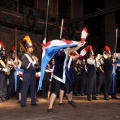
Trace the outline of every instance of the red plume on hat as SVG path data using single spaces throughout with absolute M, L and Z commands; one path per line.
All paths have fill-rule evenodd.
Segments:
M 12 45 L 11 48 L 10 53 L 15 53 L 16 52 L 16 48 L 15 45 Z
M 110 48 L 110 47 L 106 45 L 104 48 L 105 51 L 109 53 L 111 53 Z
M 5 48 L 4 44 L 1 40 L 0 42 L 0 50 L 6 49 Z
M 90 46 L 90 51 L 89 55 L 94 55 L 93 49 L 91 45 Z
M 92 46 L 90 44 L 90 52 L 93 52 Z
M 110 51 L 110 49 L 107 45 L 106 47 L 105 45 L 104 50 L 109 51 Z
M 16 50 L 16 49 L 15 45 L 12 45 L 11 48 L 11 50 Z

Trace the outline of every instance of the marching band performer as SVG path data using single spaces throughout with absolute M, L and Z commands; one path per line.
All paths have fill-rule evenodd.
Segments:
M 87 97 L 88 101 L 97 100 L 99 99 L 96 97 L 96 65 L 95 67 L 96 62 L 94 58 L 94 54 L 92 49 L 92 45 L 90 48 L 89 58 L 87 60 L 88 76 L 88 83 L 87 88 L 88 86 L 87 93 Z
M 4 44 L 1 40 L 0 42 L 0 102 L 4 102 L 6 100 L 5 97 L 6 99 L 7 89 L 7 85 L 6 72 L 10 69 L 6 68 L 6 64 L 5 51 Z
M 50 97 L 50 102 L 47 112 L 49 113 L 53 112 L 53 108 L 52 110 L 53 104 L 54 102 L 58 92 L 60 90 L 60 86 L 62 85 L 65 91 L 66 95 L 68 99 L 68 103 L 75 107 L 76 107 L 76 103 L 72 100 L 72 97 L 71 90 L 69 77 L 67 75 L 67 70 L 66 72 L 67 68 L 66 70 L 67 65 L 66 65 L 69 60 L 70 60 L 70 56 L 69 56 L 73 51 L 78 50 L 81 46 L 81 41 L 76 47 L 70 48 L 62 49 L 57 53 L 56 53 L 54 57 L 55 63 L 53 74 L 52 79 L 53 77 L 52 81 L 54 85 L 54 88 Z M 65 83 L 66 84 L 64 84 L 59 81 L 63 81 L 64 79 Z M 82 42 L 82 47 L 85 43 L 85 40 L 83 44 Z
M 104 60 L 104 70 L 106 79 L 105 86 L 105 93 L 104 100 L 109 100 L 109 96 L 110 88 L 112 80 L 112 75 L 113 65 L 113 61 L 110 49 L 108 46 L 105 46 L 104 49 L 106 51 L 103 52 Z
M 79 92 L 81 96 L 86 96 L 84 95 L 88 92 L 86 91 L 87 85 L 86 87 L 87 83 L 87 69 L 86 60 L 83 58 L 81 61 L 80 70 L 81 70 L 81 74 L 80 78 L 81 76 L 80 81 L 80 85 Z
M 102 84 L 105 90 L 105 77 L 104 68 L 104 64 L 103 60 L 102 55 L 98 54 L 96 58 L 96 62 L 97 74 L 97 94 L 98 96 L 100 91 Z
M 36 102 L 35 94 L 36 92 L 36 81 L 35 70 L 34 66 L 35 62 L 32 57 L 33 57 L 33 47 L 32 42 L 29 36 L 25 36 L 23 40 L 26 41 L 26 44 L 25 44 L 27 52 L 24 54 L 23 54 L 21 59 L 22 61 L 22 66 L 24 70 L 23 75 L 23 83 L 21 93 L 21 107 L 25 107 L 26 105 L 26 104 L 27 95 L 28 91 L 30 85 L 31 97 L 31 104 L 32 106 L 36 106 L 37 105 Z
M 15 90 L 15 77 L 14 76 L 16 64 L 17 59 L 15 58 L 17 57 L 16 54 L 15 46 L 13 44 L 10 51 L 10 56 L 8 56 L 7 61 L 7 65 L 10 70 L 10 74 L 8 75 L 9 81 L 8 89 L 7 94 L 7 99 L 10 99 L 12 96 Z M 18 98 L 18 96 L 16 93 L 16 98 Z

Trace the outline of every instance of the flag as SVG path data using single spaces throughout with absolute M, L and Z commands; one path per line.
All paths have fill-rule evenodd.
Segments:
M 88 51 L 90 49 L 90 45 L 86 46 L 88 47 L 83 48 L 80 52 L 80 56 L 84 56 Z
M 81 42 L 86 40 L 87 36 L 88 36 L 88 32 L 87 28 L 83 28 L 81 35 Z
M 52 40 L 46 43 L 47 44 L 42 44 L 43 48 L 42 58 L 41 63 L 41 71 L 40 69 L 41 75 L 39 81 L 38 90 L 41 90 L 42 86 L 42 82 L 44 77 L 45 69 L 47 65 L 49 62 L 58 51 L 63 48 L 72 47 L 77 46 L 78 43 L 80 43 L 82 47 L 85 43 L 85 39 L 86 40 L 84 35 L 83 39 L 84 37 L 84 41 L 82 38 L 82 41 L 79 42 L 70 40 L 67 40 L 63 39 L 65 40 L 61 40 L 55 39 L 57 40 Z M 86 32 L 85 29 L 84 32 Z

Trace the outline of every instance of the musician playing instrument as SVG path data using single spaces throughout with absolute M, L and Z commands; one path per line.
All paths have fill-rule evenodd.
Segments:
M 21 65 L 21 61 L 17 58 L 16 49 L 14 45 L 12 45 L 10 52 L 10 54 L 7 59 L 7 67 L 9 68 L 10 72 L 8 73 L 9 85 L 8 86 L 7 99 L 10 99 L 13 95 L 15 91 L 15 78 L 14 74 L 16 70 L 15 69 L 16 67 L 20 67 Z M 16 99 L 18 98 L 18 94 L 16 91 L 15 95 Z
M 113 60 L 110 49 L 108 46 L 105 46 L 104 49 L 106 51 L 103 52 L 104 60 L 104 70 L 106 79 L 105 86 L 105 93 L 104 98 L 105 100 L 109 100 L 109 99 L 108 95 L 109 97 L 110 88 L 112 80 L 112 76 L 113 64 Z
M 88 101 L 97 100 L 99 99 L 96 97 L 96 65 L 95 67 L 96 62 L 94 57 L 94 53 L 92 49 L 92 45 L 90 48 L 89 58 L 87 60 L 88 76 L 88 84 L 87 97 Z

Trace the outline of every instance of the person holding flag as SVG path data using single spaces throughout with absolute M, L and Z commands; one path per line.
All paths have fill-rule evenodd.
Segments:
M 86 35 L 82 40 L 82 37 L 80 42 L 76 42 L 68 40 L 62 39 L 62 41 L 53 41 L 59 43 L 61 43 L 62 44 L 60 48 L 60 44 L 57 45 L 59 45 L 58 47 L 56 46 L 54 50 L 56 50 L 56 52 L 54 55 L 53 52 L 51 49 L 53 55 L 52 57 L 54 56 L 55 64 L 52 79 L 53 77 L 52 82 L 54 82 L 54 88 L 50 97 L 50 103 L 47 111 L 48 113 L 52 113 L 53 111 L 52 107 L 56 97 L 61 85 L 62 84 L 66 93 L 66 95 L 68 99 L 68 103 L 72 105 L 72 106 L 76 106 L 76 104 L 72 99 L 70 87 L 70 81 L 67 75 L 67 73 L 68 73 L 66 68 L 68 67 L 68 63 L 72 62 L 72 60 L 70 58 L 70 54 L 74 51 L 78 50 L 80 47 L 84 46 L 87 35 L 88 35 L 86 31 L 88 30 L 86 29 L 84 29 L 85 35 Z M 47 45 L 43 45 L 46 47 L 51 44 L 52 46 L 54 45 L 50 43 L 52 42 L 51 41 L 47 43 L 45 44 Z M 47 53 L 49 52 L 47 51 L 42 51 Z M 42 76 L 42 71 L 41 74 Z M 64 48 L 66 49 L 63 49 Z M 42 68 L 42 65 L 41 66 Z

